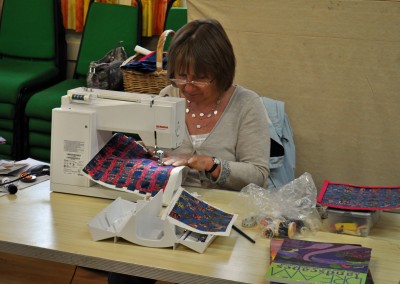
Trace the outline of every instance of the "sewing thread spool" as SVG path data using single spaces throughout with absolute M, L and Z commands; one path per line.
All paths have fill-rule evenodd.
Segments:
M 3 186 L 5 187 L 7 183 L 8 184 L 10 181 L 10 179 L 6 177 L 2 179 L 1 182 L 0 187 Z
M 7 185 L 6 188 L 10 195 L 11 194 L 13 195 L 16 194 L 18 190 L 17 186 L 11 183 L 12 184 Z
M 282 237 L 287 237 L 292 238 L 295 236 L 296 232 L 296 223 L 291 221 L 282 221 L 284 222 L 279 222 L 276 228 L 276 232 L 277 236 Z
M 16 194 L 18 190 L 17 186 L 12 183 L 10 183 L 10 179 L 8 178 L 3 178 L 1 182 L 1 185 L 5 188 L 8 193 L 14 195 L 12 194 Z
M 92 100 L 92 94 L 68 94 L 68 98 L 70 102 L 81 103 L 91 104 Z

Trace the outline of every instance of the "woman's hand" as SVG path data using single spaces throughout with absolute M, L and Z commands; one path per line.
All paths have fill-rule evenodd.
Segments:
M 166 153 L 165 152 L 165 157 L 162 159 L 163 165 L 171 166 L 169 165 L 176 166 L 188 166 L 188 161 L 192 156 L 188 154 L 183 154 L 175 156 L 171 156 Z
M 213 165 L 213 158 L 209 156 L 201 155 L 196 155 L 184 154 L 186 155 L 170 156 L 166 157 L 162 160 L 164 165 L 180 166 L 187 166 L 193 169 L 195 169 L 199 171 L 203 171 L 210 170 Z

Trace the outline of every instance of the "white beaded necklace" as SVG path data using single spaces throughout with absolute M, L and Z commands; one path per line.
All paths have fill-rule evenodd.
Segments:
M 203 118 L 210 118 L 214 115 L 215 117 L 218 113 L 218 106 L 220 105 L 221 101 L 221 95 L 217 100 L 214 106 L 208 114 L 203 113 L 205 112 L 200 112 L 197 116 L 191 109 L 191 102 L 190 100 L 186 100 L 186 113 L 190 115 L 192 118 L 196 118 L 197 117 L 201 120 L 203 120 Z M 208 123 L 204 125 L 199 124 L 195 124 L 196 128 L 199 129 L 208 125 Z

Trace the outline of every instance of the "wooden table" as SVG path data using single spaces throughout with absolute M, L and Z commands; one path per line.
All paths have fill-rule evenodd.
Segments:
M 265 283 L 263 277 L 267 269 L 269 260 L 269 240 L 260 236 L 256 228 L 243 230 L 257 241 L 253 244 L 233 230 L 230 237 L 217 237 L 202 255 L 181 245 L 176 249 L 168 248 L 164 249 L 143 247 L 127 242 L 121 239 L 116 243 L 111 240 L 95 242 L 91 238 L 87 223 L 111 202 L 112 200 L 50 192 L 49 182 L 46 181 L 32 187 L 19 191 L 16 196 L 9 195 L 0 197 L 0 252 L 8 253 L 103 270 L 141 276 L 178 283 Z M 349 236 L 323 232 L 319 232 L 307 238 L 308 240 L 356 243 L 372 248 L 372 259 L 370 267 L 376 284 L 398 283 L 400 279 L 400 214 L 383 212 L 379 222 L 370 232 L 368 237 Z M 204 200 L 224 210 L 232 212 L 237 200 L 237 193 L 218 190 L 190 189 L 198 192 Z M 240 217 L 236 224 L 240 226 Z

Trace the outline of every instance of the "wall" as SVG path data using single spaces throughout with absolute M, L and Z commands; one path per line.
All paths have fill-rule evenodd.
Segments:
M 66 68 L 67 68 L 66 72 L 67 78 L 72 78 L 75 70 L 76 61 L 79 51 L 80 44 L 81 38 L 81 34 L 71 30 L 66 30 L 66 34 L 67 54 L 67 64 Z
M 400 185 L 400 130 L 400 1 L 343 0 L 308 0 L 288 1 L 254 0 L 250 1 L 228 0 L 188 0 L 189 20 L 207 17 L 216 18 L 223 24 L 234 45 L 238 64 L 236 82 L 254 90 L 261 95 L 284 101 L 295 135 L 297 162 L 297 176 L 309 171 L 319 189 L 324 180 L 369 185 Z

